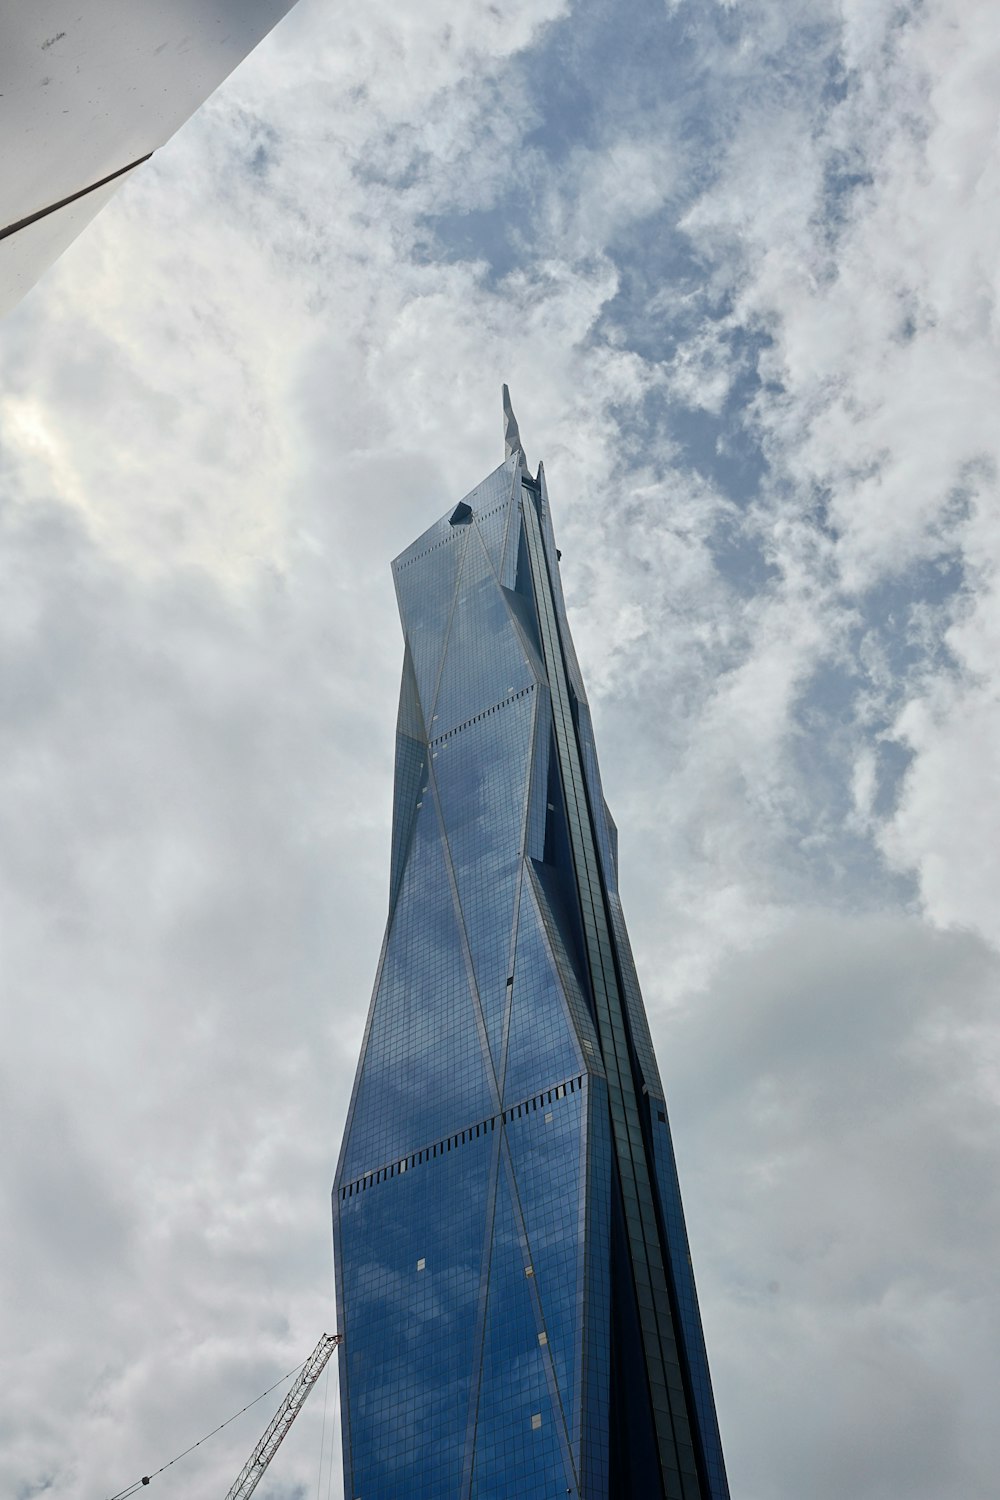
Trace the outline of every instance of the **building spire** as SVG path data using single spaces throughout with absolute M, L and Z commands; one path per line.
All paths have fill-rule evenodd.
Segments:
M 521 443 L 517 421 L 512 409 L 508 385 L 504 383 L 502 389 L 504 424 L 505 458 L 509 458 L 516 453 L 520 453 L 524 469 L 528 470 L 528 462 Z

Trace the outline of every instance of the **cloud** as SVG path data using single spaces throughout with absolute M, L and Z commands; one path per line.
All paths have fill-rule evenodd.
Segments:
M 730 1412 L 730 1456 L 748 1495 L 859 1496 L 991 1494 L 994 1471 L 982 1396 L 991 1385 L 999 1306 L 990 1262 L 1000 1214 L 995 1168 L 998 1147 L 995 996 L 1000 972 L 997 951 L 969 933 L 943 933 L 919 919 L 885 915 L 845 918 L 818 912 L 800 915 L 750 953 L 724 963 L 711 985 L 662 1022 L 658 1042 L 672 1108 L 691 1220 L 694 1262 L 712 1275 L 706 1318 L 722 1412 Z M 759 1378 L 748 1388 L 743 1370 L 752 1357 Z
M 1000 873 L 992 811 L 1000 766 L 1000 713 L 991 676 L 991 647 L 997 640 L 997 600 L 995 579 L 990 577 L 967 617 L 950 627 L 945 638 L 960 665 L 960 672 L 934 680 L 902 707 L 893 727 L 896 736 L 914 756 L 896 808 L 880 835 L 887 857 L 900 868 L 917 870 L 925 908 L 943 925 L 972 925 L 993 943 L 999 941 L 996 913 L 990 894 Z
M 378 652 L 330 672 L 318 620 L 308 627 L 275 590 L 241 615 L 195 574 L 151 588 L 97 548 L 66 508 L 7 510 L 4 544 L 9 575 L 20 582 L 5 657 L 2 901 L 6 919 L 4 1096 L 8 1114 L 5 1359 L 44 1369 L 50 1400 L 39 1405 L 33 1381 L 17 1382 L 8 1418 L 18 1438 L 5 1461 L 10 1488 L 52 1470 L 62 1494 L 97 1492 L 204 1430 L 206 1410 L 225 1416 L 303 1356 L 328 1316 L 326 1222 L 333 1135 L 349 1090 L 358 1025 L 379 940 L 381 826 L 387 814 L 394 672 L 385 683 L 381 729 L 370 733 L 371 787 L 346 789 L 328 769 L 340 734 L 363 735 L 362 687 L 378 674 Z M 69 1410 L 79 1442 L 56 1441 L 55 1415 Z M 332 734 L 333 706 L 344 693 L 359 704 Z M 128 1435 L 102 1414 L 131 1412 Z M 345 998 L 332 1009 L 327 994 L 334 977 Z M 324 732 L 308 727 L 320 701 Z M 357 899 L 371 880 L 371 904 Z

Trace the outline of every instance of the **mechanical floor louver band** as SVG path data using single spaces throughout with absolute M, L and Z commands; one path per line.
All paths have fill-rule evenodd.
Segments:
M 662 1089 L 618 896 L 616 830 L 603 798 L 589 711 L 564 608 L 544 475 L 530 476 L 505 388 L 507 461 L 393 563 L 406 646 L 397 733 L 389 918 L 333 1195 L 342 1376 L 345 1494 L 358 1500 L 694 1500 L 726 1500 L 728 1491 Z

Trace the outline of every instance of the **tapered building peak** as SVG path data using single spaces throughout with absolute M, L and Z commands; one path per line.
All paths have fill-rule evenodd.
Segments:
M 509 389 L 505 382 L 502 389 L 504 424 L 505 458 L 509 459 L 514 453 L 520 453 L 524 469 L 528 469 L 528 461 L 521 442 L 517 421 L 512 408 Z

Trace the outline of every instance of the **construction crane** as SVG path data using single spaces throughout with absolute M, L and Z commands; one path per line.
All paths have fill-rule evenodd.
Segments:
M 247 1500 L 265 1473 L 267 1468 L 337 1346 L 342 1342 L 342 1334 L 324 1334 L 303 1366 L 268 1427 L 253 1451 L 239 1476 L 227 1494 L 226 1500 Z
M 242 1500 L 251 1495 L 328 1362 L 333 1351 L 343 1340 L 340 1334 L 324 1334 L 310 1355 L 297 1370 L 297 1378 L 234 1485 L 225 1500 Z M 117 1492 L 110 1500 L 126 1500 L 204 1444 L 285 1382 L 295 1371 L 291 1371 L 258 1397 L 166 1463 Z

